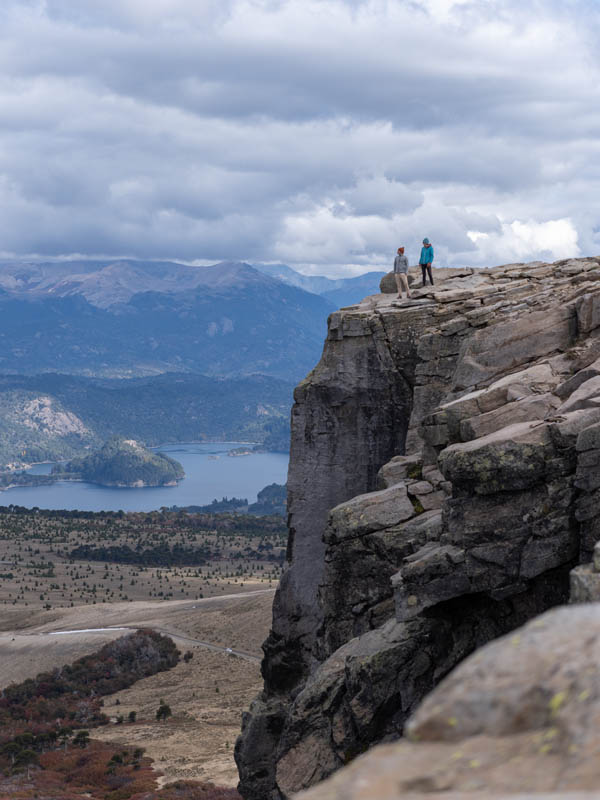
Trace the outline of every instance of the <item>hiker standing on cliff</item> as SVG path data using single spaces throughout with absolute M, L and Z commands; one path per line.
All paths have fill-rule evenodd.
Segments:
M 409 288 L 408 277 L 408 268 L 409 266 L 407 257 L 404 254 L 405 247 L 399 247 L 397 251 L 397 255 L 394 260 L 394 272 L 398 294 L 398 299 L 402 299 L 402 289 L 405 288 L 407 299 L 411 297 Z
M 426 279 L 428 274 L 432 286 L 434 285 L 431 268 L 434 257 L 434 250 L 427 237 L 423 238 L 423 246 L 421 250 L 420 261 L 419 261 L 422 271 L 422 282 L 423 287 L 426 286 Z

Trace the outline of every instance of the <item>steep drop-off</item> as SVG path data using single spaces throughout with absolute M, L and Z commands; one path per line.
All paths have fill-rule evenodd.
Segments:
M 289 480 L 289 565 L 275 600 L 272 631 L 264 646 L 264 690 L 246 714 L 236 753 L 245 800 L 279 800 L 319 781 L 377 742 L 398 738 L 415 706 L 454 666 L 475 649 L 567 598 L 569 570 L 589 558 L 600 529 L 597 506 L 600 423 L 600 258 L 543 264 L 515 265 L 480 271 L 456 271 L 439 286 L 416 290 L 412 302 L 400 302 L 383 293 L 331 315 L 323 358 L 295 393 Z

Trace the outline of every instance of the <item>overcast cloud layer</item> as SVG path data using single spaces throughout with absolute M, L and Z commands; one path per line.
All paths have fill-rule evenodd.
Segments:
M 108 255 L 207 261 L 226 259 L 285 262 L 308 273 L 336 275 L 387 267 L 398 244 L 405 243 L 412 263 L 425 234 L 434 241 L 439 265 L 482 265 L 600 253 L 600 17 L 596 0 L 471 0 L 198 0 L 3 0 L 0 13 L 0 256 Z

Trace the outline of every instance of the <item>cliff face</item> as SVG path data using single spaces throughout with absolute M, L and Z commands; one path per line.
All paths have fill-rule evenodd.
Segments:
M 323 535 L 330 509 L 348 498 L 375 489 L 379 467 L 397 453 L 403 452 L 412 408 L 412 389 L 415 377 L 417 333 L 427 322 L 427 313 L 419 308 L 407 316 L 340 312 L 331 315 L 323 356 L 319 364 L 295 391 L 295 404 L 292 411 L 292 435 L 288 481 L 289 540 L 288 549 L 289 568 L 283 578 L 274 608 L 273 631 L 266 644 L 267 682 L 270 688 L 279 689 L 294 685 L 312 669 L 315 663 L 315 638 L 324 614 L 317 595 L 325 566 L 325 546 Z M 294 657 L 290 664 L 290 641 L 294 643 Z
M 381 294 L 331 316 L 322 360 L 295 392 L 289 483 L 289 565 L 275 600 L 272 631 L 264 647 L 265 688 L 246 716 L 236 750 L 243 796 L 248 800 L 281 799 L 322 779 L 375 742 L 399 737 L 414 706 L 469 652 L 567 598 L 569 569 L 587 559 L 600 532 L 596 506 L 600 412 L 600 258 L 457 273 L 438 286 L 416 291 L 410 304 Z

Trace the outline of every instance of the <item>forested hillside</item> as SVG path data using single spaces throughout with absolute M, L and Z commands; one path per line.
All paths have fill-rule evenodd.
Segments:
M 214 440 L 249 441 L 264 443 L 265 449 L 285 451 L 289 445 L 289 412 L 292 400 L 292 385 L 275 379 L 261 376 L 232 379 L 218 379 L 199 375 L 171 374 L 128 380 L 104 380 L 48 373 L 36 376 L 8 375 L 0 376 L 0 465 L 68 458 L 79 455 L 86 446 L 97 447 L 113 435 L 135 439 L 149 446 L 170 442 Z
M 134 440 L 127 440 L 120 437 L 113 437 L 97 452 L 73 460 L 65 464 L 56 465 L 51 473 L 61 478 L 71 478 L 99 484 L 105 486 L 161 486 L 173 484 L 184 477 L 184 470 L 179 462 L 163 454 L 149 451 Z

